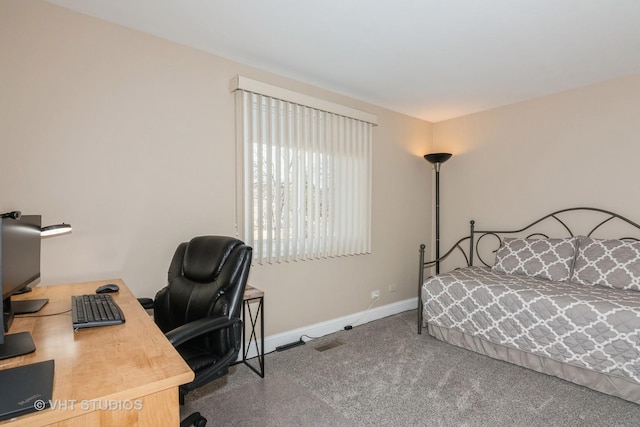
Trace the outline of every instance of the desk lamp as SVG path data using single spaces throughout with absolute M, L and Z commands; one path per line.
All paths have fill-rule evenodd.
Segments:
M 50 237 L 68 233 L 69 233 L 73 230 L 70 224 L 61 223 L 63 224 L 58 224 L 46 226 L 41 228 L 41 237 Z
M 68 233 L 72 231 L 72 227 L 68 224 L 62 223 L 63 224 L 58 224 L 47 226 L 41 228 L 41 237 L 49 237 Z M 21 211 L 13 211 L 1 214 L 0 213 L 0 218 L 10 218 L 18 220 L 22 217 Z

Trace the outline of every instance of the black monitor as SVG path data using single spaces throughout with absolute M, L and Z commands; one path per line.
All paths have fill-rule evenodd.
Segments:
M 0 218 L 0 283 L 2 288 L 3 310 L 3 332 L 8 332 L 13 319 L 14 311 L 11 301 L 11 296 L 28 285 L 37 282 L 40 277 L 41 229 L 41 215 L 18 215 L 17 218 L 11 217 Z M 30 334 L 26 332 L 14 334 L 0 334 L 0 359 L 3 359 L 29 353 L 36 349 Z

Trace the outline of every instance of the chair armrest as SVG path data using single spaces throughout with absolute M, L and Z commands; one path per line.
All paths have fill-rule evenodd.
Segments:
M 137 301 L 141 304 L 144 309 L 153 309 L 154 307 L 154 300 L 151 298 L 137 298 Z
M 231 326 L 242 323 L 241 319 L 237 318 L 228 319 L 227 317 L 218 317 L 202 318 L 185 324 L 165 333 L 165 335 L 174 347 L 177 347 L 185 342 L 204 334 L 214 331 L 227 328 L 231 329 L 232 333 L 236 329 Z

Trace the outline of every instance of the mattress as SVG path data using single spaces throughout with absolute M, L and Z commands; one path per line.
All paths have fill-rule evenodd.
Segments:
M 556 376 L 640 403 L 640 292 L 583 285 L 569 282 L 553 282 L 524 276 L 503 274 L 481 267 L 469 267 L 432 277 L 422 285 L 423 321 L 435 337 L 472 350 Z

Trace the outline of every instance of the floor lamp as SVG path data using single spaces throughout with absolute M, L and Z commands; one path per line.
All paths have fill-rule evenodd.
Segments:
M 440 197 L 439 193 L 440 187 L 439 177 L 440 173 L 440 165 L 448 160 L 453 155 L 450 153 L 430 153 L 423 156 L 426 160 L 434 165 L 436 176 L 436 204 L 435 208 L 436 216 L 436 235 L 435 239 L 436 243 L 435 252 L 435 261 L 436 275 L 439 274 L 440 254 Z

